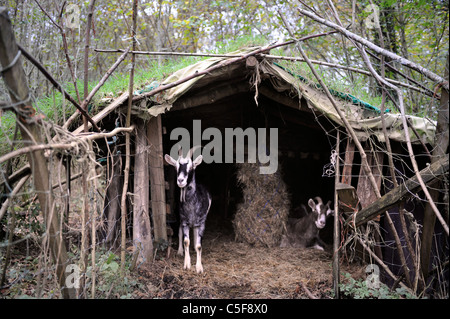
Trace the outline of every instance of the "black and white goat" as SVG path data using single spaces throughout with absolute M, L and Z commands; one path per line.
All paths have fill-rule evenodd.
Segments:
M 303 204 L 302 206 L 307 215 L 299 219 L 295 218 L 288 218 L 287 233 L 282 238 L 280 247 L 299 247 L 304 248 L 311 247 L 320 250 L 324 250 L 322 241 L 319 236 L 319 231 L 325 227 L 327 216 L 334 214 L 334 211 L 330 208 L 331 202 L 330 200 L 325 206 L 320 197 L 315 197 L 316 203 L 313 199 L 309 199 L 308 204 L 311 210 L 307 210 Z
M 180 203 L 179 208 L 180 216 L 179 243 L 178 254 L 183 255 L 182 242 L 183 237 L 184 249 L 184 269 L 190 269 L 191 264 L 189 252 L 190 238 L 189 234 L 190 228 L 193 228 L 194 244 L 197 258 L 196 265 L 196 269 L 197 273 L 203 273 L 203 268 L 201 258 L 202 248 L 201 243 L 205 228 L 205 223 L 211 204 L 211 195 L 203 185 L 196 183 L 195 174 L 196 167 L 204 160 L 201 154 L 194 160 L 191 159 L 195 148 L 190 149 L 186 157 L 183 157 L 181 148 L 178 152 L 178 159 L 176 160 L 166 153 L 165 158 L 167 163 L 175 167 L 177 172 L 177 184 L 180 188 Z

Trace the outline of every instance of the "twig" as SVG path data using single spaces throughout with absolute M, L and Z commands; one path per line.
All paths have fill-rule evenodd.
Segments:
M 303 282 L 300 281 L 300 284 L 303 289 L 306 293 L 309 298 L 312 299 L 318 299 L 317 297 L 313 295 Z
M 65 1 L 62 6 L 59 17 L 61 22 L 60 24 L 56 23 L 54 20 L 46 11 L 40 4 L 37 0 L 35 0 L 35 1 L 43 13 L 49 18 L 53 25 L 57 27 L 61 34 L 63 42 L 63 47 L 68 67 L 71 74 L 72 80 L 76 93 L 78 101 L 81 101 L 77 84 L 76 80 L 76 76 L 73 70 L 71 60 L 68 51 L 68 46 L 66 37 L 65 30 L 62 23 L 62 13 L 65 5 Z
M 29 53 L 21 46 L 17 44 L 19 49 L 26 58 L 41 71 L 41 72 L 53 85 L 57 89 L 63 94 L 65 98 L 69 100 L 80 112 L 92 125 L 97 132 L 101 131 L 92 119 L 86 112 L 72 97 L 68 92 L 64 90 L 62 86 L 54 79 L 41 63 L 40 63 Z
M 418 181 L 422 188 L 426 197 L 436 216 L 442 225 L 447 235 L 449 235 L 449 228 L 447 224 L 440 213 L 429 192 L 420 174 L 417 162 L 415 159 L 414 152 L 412 146 L 406 117 L 403 102 L 403 94 L 401 90 L 395 86 L 386 81 L 380 76 L 377 73 L 374 69 L 363 47 L 361 47 L 360 50 L 362 56 L 367 66 L 371 72 L 374 76 L 380 83 L 385 85 L 396 91 L 398 97 L 402 123 L 403 124 L 406 142 L 409 155 L 413 169 Z
M 125 268 L 126 236 L 126 218 L 127 214 L 126 203 L 127 193 L 129 180 L 130 158 L 130 133 L 126 133 L 125 137 L 126 139 L 126 153 L 124 173 L 124 181 L 122 194 L 121 199 L 121 262 L 120 273 L 123 278 L 124 275 Z M 134 74 L 135 60 L 135 56 L 136 55 L 132 54 L 130 75 L 129 84 L 128 105 L 126 119 L 126 127 L 130 126 L 131 118 L 131 113 L 133 90 Z M 137 8 L 137 0 L 133 0 L 132 17 L 132 28 L 131 33 L 133 41 L 132 42 L 132 49 L 135 50 L 136 44 L 136 30 Z
M 211 57 L 222 57 L 237 58 L 241 58 L 245 56 L 244 54 L 224 54 L 202 53 L 176 52 L 144 51 L 137 51 L 133 50 L 128 53 L 143 55 L 151 55 L 184 56 Z M 306 36 L 299 39 L 297 41 L 304 41 L 315 38 L 333 34 L 339 31 L 332 31 L 328 32 Z M 110 53 L 116 53 L 125 52 L 125 49 L 94 49 L 95 52 Z M 280 44 L 274 45 L 271 49 L 281 46 L 292 44 L 296 41 L 292 40 L 289 40 L 291 41 L 284 42 Z
M 310 59 L 311 63 L 341 69 L 366 75 L 371 77 L 371 73 L 368 71 L 352 67 L 345 66 L 338 64 L 332 63 L 316 60 L 311 60 Z M 426 88 L 419 88 L 406 83 L 391 79 L 385 79 L 393 84 L 405 87 L 416 91 L 420 93 L 425 94 L 434 98 L 437 98 L 433 91 L 429 90 Z M 305 62 L 304 58 L 298 57 L 288 57 L 272 55 L 264 54 L 260 55 L 267 58 L 284 60 Z
M 91 289 L 91 299 L 95 299 L 96 277 L 96 231 L 97 209 L 97 197 L 98 196 L 94 195 L 94 206 L 92 210 L 91 233 L 91 245 L 92 243 L 91 258 L 92 271 L 91 282 L 92 280 Z M 89 165 L 91 171 L 91 175 L 94 176 L 96 175 L 95 166 L 91 161 Z M 94 189 L 98 189 L 97 178 L 92 178 L 93 182 Z M 90 147 L 92 150 L 92 142 L 90 142 Z
M 89 5 L 87 18 L 87 22 L 85 36 L 85 41 L 84 64 L 84 96 L 85 100 L 86 100 L 88 93 L 89 68 L 89 56 L 90 36 L 90 32 L 95 1 L 96 0 L 91 0 Z M 84 130 L 86 133 L 88 130 L 88 125 L 86 119 L 87 118 L 83 118 Z M 87 110 L 87 105 L 88 104 L 84 105 L 84 102 L 82 106 L 84 110 Z
M 367 156 L 361 144 L 358 139 L 354 130 L 348 121 L 345 115 L 336 103 L 329 90 L 321 78 L 317 73 L 309 59 L 301 46 L 297 43 L 297 48 L 302 56 L 305 60 L 315 77 L 323 89 L 326 95 L 336 111 L 347 130 L 347 131 L 351 136 L 361 156 L 361 160 L 363 167 L 364 171 L 368 177 L 372 187 L 378 198 L 381 197 L 378 187 L 367 160 Z M 283 15 L 279 11 L 279 14 L 292 37 L 293 33 L 286 21 Z
M 146 51 L 133 51 L 135 50 L 128 52 L 130 53 L 140 55 L 154 55 L 158 56 L 162 55 L 173 56 L 184 56 L 205 57 L 241 57 L 244 55 L 228 54 L 219 54 L 199 53 L 177 52 L 168 52 Z M 125 52 L 125 50 L 121 49 L 94 49 L 95 52 L 108 53 L 116 53 Z
M 17 184 L 11 192 L 8 197 L 4 202 L 1 207 L 0 212 L 0 220 L 2 219 L 9 206 L 12 197 L 14 197 L 17 193 L 23 186 L 30 176 L 31 175 L 27 175 L 23 177 L 22 178 Z
M 406 261 L 402 245 L 397 231 L 394 225 L 390 216 L 389 212 L 387 210 L 386 215 L 386 219 L 390 227 L 394 237 L 396 243 L 398 255 L 400 259 L 402 266 L 405 278 L 409 286 L 413 287 L 410 276 L 409 270 Z M 388 156 L 391 159 L 388 159 L 390 165 L 391 176 L 393 181 L 394 187 L 398 186 L 394 172 L 395 168 L 392 158 L 392 150 L 390 146 L 390 143 L 387 132 L 386 124 L 384 120 L 384 115 L 382 115 L 382 129 L 385 136 L 386 142 L 385 140 L 386 146 L 389 152 Z M 376 27 L 377 32 L 380 40 L 380 44 L 383 49 L 385 48 L 384 41 L 384 37 L 381 28 L 378 23 Z M 385 73 L 385 57 L 381 55 L 380 63 L 381 61 L 381 77 L 386 80 Z M 383 87 L 382 98 L 382 107 L 385 108 L 386 93 L 390 93 Z M 403 217 L 402 207 L 399 207 L 400 220 L 404 221 L 404 215 Z M 405 226 L 402 230 L 405 237 L 410 238 Z M 372 0 L 369 1 L 372 6 L 374 5 Z M 355 44 L 356 48 L 360 44 Z M 418 135 L 419 142 L 421 141 Z M 401 225 L 404 226 L 403 223 L 401 222 Z
M 88 107 L 87 106 L 93 97 L 97 92 L 104 84 L 109 77 L 125 58 L 128 53 L 128 50 L 125 50 L 125 51 L 116 61 L 106 73 L 85 99 L 81 105 L 82 108 Z
M 359 236 L 355 236 L 359 242 L 363 247 L 386 272 L 395 282 L 397 278 L 390 270 L 386 265 L 364 242 Z M 414 296 L 414 292 L 402 282 L 400 280 L 400 286 L 401 286 L 408 291 Z
M 388 63 L 384 62 L 383 65 L 387 67 L 392 71 L 400 75 L 409 81 L 413 83 L 424 90 L 426 92 L 421 92 L 423 93 L 434 98 L 439 100 L 440 99 L 440 95 L 424 86 L 424 85 L 413 79 L 407 75 L 397 69 Z M 381 59 L 370 51 L 367 51 L 368 54 L 379 61 L 381 61 Z M 396 84 L 390 80 L 392 80 L 392 79 L 387 78 L 386 80 L 394 84 Z M 402 84 L 398 84 L 396 85 L 400 85 Z M 401 83 L 403 82 L 398 82 Z
M 446 80 L 427 69 L 413 62 L 394 53 L 382 48 L 363 38 L 334 23 L 324 19 L 309 11 L 298 8 L 298 11 L 302 14 L 320 23 L 339 31 L 347 37 L 356 41 L 378 53 L 383 55 L 393 60 L 418 72 L 423 74 L 430 79 L 434 81 L 438 84 L 443 83 L 443 87 L 447 90 L 449 90 L 449 84 Z
M 96 133 L 84 136 L 80 134 L 75 138 L 69 142 L 63 143 L 44 144 L 32 145 L 27 147 L 21 148 L 17 150 L 4 155 L 0 157 L 0 163 L 1 163 L 9 159 L 20 155 L 39 150 L 52 149 L 65 149 L 69 150 L 73 148 L 77 147 L 77 145 L 86 141 L 93 140 L 106 137 L 110 137 L 115 135 L 120 132 L 131 132 L 135 129 L 133 125 L 129 127 L 116 128 L 112 131 L 108 133 Z
M 125 50 L 125 51 L 116 61 L 106 73 L 98 83 L 92 90 L 82 103 L 80 107 L 82 108 L 85 113 L 87 106 L 90 102 L 99 89 L 103 86 L 106 81 L 114 71 L 120 64 L 125 58 L 128 53 L 128 50 Z M 74 118 L 71 117 L 63 126 L 63 128 L 67 128 L 74 119 Z M 94 125 L 95 125 L 95 122 L 91 119 L 90 123 Z

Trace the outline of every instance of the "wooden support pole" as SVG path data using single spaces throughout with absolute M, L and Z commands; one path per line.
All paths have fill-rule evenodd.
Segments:
M 137 257 L 137 264 L 146 263 L 152 260 L 153 252 L 153 246 L 150 221 L 149 212 L 149 167 L 148 163 L 149 159 L 148 152 L 147 138 L 145 122 L 140 119 L 135 120 L 136 132 L 135 160 L 134 169 L 134 180 L 133 223 L 133 243 Z
M 16 104 L 15 109 L 17 116 L 17 121 L 21 121 L 20 127 L 22 139 L 26 143 L 42 143 L 42 139 L 40 131 L 35 118 L 32 117 L 33 111 L 31 106 L 28 87 L 25 74 L 20 62 L 20 58 L 11 23 L 6 8 L 0 7 L 0 62 L 3 72 L 2 76 L 9 91 L 11 99 Z M 65 245 L 63 240 L 59 221 L 53 210 L 53 201 L 51 195 L 49 173 L 47 165 L 47 161 L 42 150 L 37 150 L 27 154 L 31 169 L 35 189 L 38 196 L 41 208 L 48 232 L 47 233 L 52 256 L 56 266 L 56 271 L 58 282 L 61 288 L 61 293 L 64 298 L 76 298 L 75 288 L 66 286 L 66 282 L 67 276 L 65 271 L 68 264 L 68 257 Z
M 449 94 L 448 89 L 442 88 L 441 93 L 440 108 L 439 106 L 437 125 L 435 136 L 435 147 L 433 151 L 431 163 L 434 163 L 443 157 L 448 156 L 449 138 Z M 428 276 L 430 267 L 430 259 L 436 216 L 433 212 L 432 208 L 429 203 L 426 204 L 424 217 L 422 237 L 421 254 L 421 264 L 422 272 L 426 280 Z M 439 186 L 434 188 L 430 190 L 430 194 L 434 202 L 439 199 Z M 447 61 L 445 75 L 447 82 L 449 78 L 449 55 L 447 55 Z M 447 223 L 449 222 L 447 218 Z
M 361 166 L 360 170 L 357 187 L 357 195 L 360 201 L 361 207 L 364 208 L 373 202 L 378 199 L 376 192 L 373 188 L 369 180 L 369 178 L 365 170 Z M 380 192 L 381 181 L 382 173 L 380 167 L 382 167 L 383 161 L 383 154 L 380 152 L 374 152 L 370 150 L 369 146 L 366 145 L 365 149 L 367 156 L 367 162 L 370 167 L 378 188 L 378 192 Z
M 165 190 L 164 167 L 163 153 L 162 134 L 161 116 L 156 117 L 152 117 L 148 123 L 147 130 L 147 134 L 149 146 L 149 165 L 150 169 L 151 201 L 154 230 L 155 243 L 167 241 L 166 219 Z
M 336 299 L 340 299 L 340 291 L 339 287 L 340 279 L 339 254 L 341 237 L 340 239 L 340 229 L 339 220 L 340 216 L 339 209 L 339 201 L 337 185 L 338 185 L 340 177 L 339 170 L 339 152 L 340 136 L 340 132 L 338 128 L 337 132 L 336 143 L 336 152 L 335 177 L 335 183 L 334 206 L 334 223 L 333 246 L 333 260 L 332 264 L 333 274 L 333 286 Z
M 342 178 L 341 183 L 351 185 L 353 161 L 355 152 L 355 144 L 350 137 L 348 137 L 347 142 L 347 144 L 345 154 L 344 164 L 342 174 Z

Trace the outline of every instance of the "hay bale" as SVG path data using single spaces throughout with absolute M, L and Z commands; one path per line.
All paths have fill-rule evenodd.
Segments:
M 249 163 L 238 164 L 237 177 L 238 183 L 243 191 L 243 202 L 239 204 L 233 221 L 233 225 L 236 237 L 236 240 L 246 242 L 252 245 L 272 247 L 278 246 L 285 229 L 290 207 L 290 200 L 287 188 L 281 176 L 280 170 L 273 174 L 259 174 L 259 164 Z

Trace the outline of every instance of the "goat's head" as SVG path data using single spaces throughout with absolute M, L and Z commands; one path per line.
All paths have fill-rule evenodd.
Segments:
M 199 146 L 195 146 L 189 150 L 186 157 L 183 156 L 181 147 L 178 151 L 178 159 L 176 160 L 167 153 L 164 157 L 167 163 L 175 167 L 177 172 L 177 183 L 180 188 L 184 188 L 190 181 L 193 175 L 193 172 L 197 166 L 201 163 L 203 159 L 202 155 L 200 155 L 194 160 L 191 158 L 194 152 Z
M 318 229 L 321 229 L 325 227 L 326 223 L 327 216 L 334 214 L 334 210 L 330 209 L 331 201 L 328 201 L 326 205 L 324 205 L 322 199 L 319 197 L 315 197 L 316 202 L 312 199 L 309 199 L 308 204 L 312 211 L 311 214 L 314 214 L 315 220 L 315 224 Z

